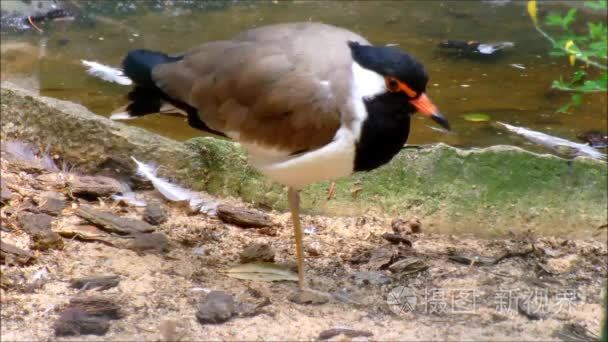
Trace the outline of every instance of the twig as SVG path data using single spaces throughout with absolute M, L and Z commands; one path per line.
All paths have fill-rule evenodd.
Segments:
M 552 43 L 554 47 L 556 47 L 570 55 L 573 55 L 576 59 L 586 63 L 602 70 L 608 70 L 608 67 L 604 65 L 600 64 L 576 53 L 573 54 L 573 53 L 558 45 L 555 40 L 540 28 L 539 26 L 535 25 L 536 30 L 543 36 Z

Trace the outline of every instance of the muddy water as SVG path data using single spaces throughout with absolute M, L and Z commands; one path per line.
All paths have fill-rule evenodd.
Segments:
M 555 110 L 567 101 L 567 94 L 550 90 L 550 83 L 561 75 L 569 75 L 572 70 L 565 60 L 548 56 L 550 46 L 533 28 L 526 13 L 525 3 L 504 1 L 396 1 L 384 2 L 362 1 L 314 2 L 295 1 L 291 2 L 264 2 L 242 3 L 212 10 L 183 7 L 157 11 L 143 11 L 117 17 L 109 14 L 83 23 L 50 23 L 42 36 L 33 30 L 19 34 L 2 35 L 2 77 L 28 76 L 38 84 L 42 94 L 81 103 L 99 115 L 108 115 L 114 109 L 123 105 L 127 88 L 88 77 L 80 63 L 81 59 L 95 60 L 110 65 L 118 65 L 126 52 L 134 48 L 145 48 L 173 52 L 179 52 L 201 42 L 227 38 L 244 29 L 275 23 L 297 21 L 318 21 L 342 26 L 361 33 L 375 44 L 392 43 L 413 54 L 425 64 L 430 75 L 428 94 L 449 118 L 456 134 L 447 135 L 432 129 L 429 121 L 416 116 L 409 143 L 418 144 L 441 141 L 458 146 L 485 146 L 497 144 L 513 144 L 531 147 L 521 140 L 494 127 L 491 122 L 473 123 L 464 120 L 463 115 L 474 111 L 490 114 L 492 121 L 502 121 L 573 139 L 577 132 L 592 129 L 607 129 L 607 94 L 597 93 L 585 97 L 585 103 L 570 114 L 558 114 Z M 484 42 L 509 41 L 515 42 L 515 48 L 497 56 L 473 58 L 443 51 L 436 47 L 441 39 L 479 40 Z M 132 121 L 132 125 L 137 125 L 177 139 L 186 139 L 200 134 L 189 128 L 181 118 L 152 116 Z M 525 69 L 516 68 L 510 64 L 522 65 Z M 553 9 L 565 9 L 553 4 Z

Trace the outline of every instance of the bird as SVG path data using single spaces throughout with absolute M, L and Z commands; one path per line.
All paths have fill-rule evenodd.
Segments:
M 410 54 L 394 46 L 374 45 L 362 36 L 352 31 L 325 23 L 299 22 L 268 25 L 244 31 L 227 40 L 206 42 L 183 53 L 171 54 L 144 49 L 130 50 L 122 62 L 123 73 L 134 82 L 128 95 L 127 116 L 131 118 L 160 112 L 172 107 L 186 115 L 189 125 L 212 135 L 233 140 L 241 144 L 247 152 L 250 165 L 274 181 L 287 187 L 287 197 L 294 230 L 299 289 L 306 289 L 299 192 L 309 184 L 348 176 L 355 172 L 369 171 L 388 163 L 406 143 L 409 133 L 411 115 L 417 112 L 449 130 L 449 122 L 425 94 L 428 76 L 424 66 Z

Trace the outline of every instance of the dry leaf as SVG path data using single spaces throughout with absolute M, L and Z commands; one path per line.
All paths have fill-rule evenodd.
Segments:
M 228 276 L 239 279 L 245 280 L 268 281 L 298 281 L 298 275 L 286 267 L 272 263 L 256 262 L 246 264 L 238 265 L 222 271 L 224 273 Z

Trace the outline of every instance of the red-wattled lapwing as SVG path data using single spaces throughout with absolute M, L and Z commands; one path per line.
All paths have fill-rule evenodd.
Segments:
M 230 40 L 207 42 L 182 54 L 171 55 L 145 50 L 132 50 L 123 61 L 124 73 L 136 84 L 129 94 L 128 115 L 139 116 L 159 112 L 162 105 L 167 103 L 187 113 L 189 124 L 196 128 L 240 142 L 248 152 L 250 164 L 275 181 L 288 186 L 288 199 L 294 226 L 300 289 L 304 287 L 302 231 L 299 219 L 299 190 L 310 183 L 347 176 L 356 171 L 368 171 L 387 163 L 402 147 L 408 138 L 411 114 L 417 111 L 449 130 L 448 122 L 426 96 L 427 74 L 422 64 L 409 55 L 393 47 L 371 45 L 364 37 L 345 29 L 318 23 L 289 23 L 262 27 L 242 32 Z

